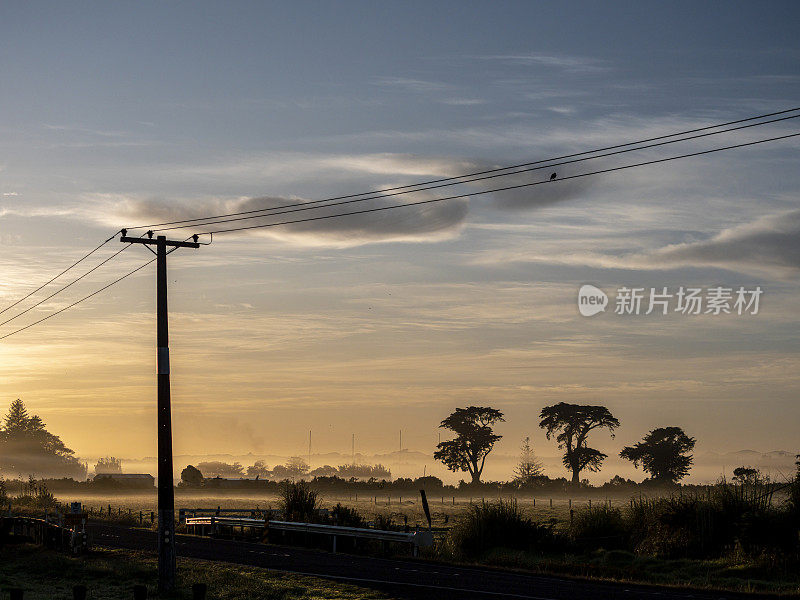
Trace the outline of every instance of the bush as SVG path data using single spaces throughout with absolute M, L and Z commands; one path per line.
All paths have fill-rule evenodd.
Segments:
M 315 512 L 318 507 L 318 493 L 310 489 L 304 481 L 294 482 L 286 481 L 281 484 L 281 506 L 286 520 L 300 522 L 311 522 L 315 516 Z
M 494 548 L 505 548 L 519 550 L 530 550 L 542 547 L 552 541 L 552 532 L 551 527 L 539 524 L 525 517 L 523 513 L 518 507 L 516 500 L 505 501 L 501 499 L 496 502 L 483 502 L 469 506 L 465 513 L 456 522 L 450 533 L 449 541 L 453 554 L 475 558 Z
M 797 551 L 797 526 L 791 510 L 779 509 L 771 504 L 773 486 L 766 480 L 758 479 L 752 482 L 737 486 L 722 482 L 705 496 L 683 496 L 653 500 L 641 499 L 632 501 L 628 519 L 633 550 L 638 553 L 666 557 L 718 557 L 736 552 L 755 557 L 765 554 Z
M 570 525 L 569 534 L 572 540 L 582 546 L 590 546 L 594 548 L 617 549 L 626 547 L 629 536 L 629 529 L 620 509 L 602 506 L 598 507 L 590 507 L 576 512 Z
M 332 510 L 330 515 L 335 525 L 350 527 L 363 527 L 365 522 L 356 509 L 342 505 L 341 503 L 338 503 Z
M 374 528 L 380 530 L 387 531 L 391 531 L 398 530 L 401 528 L 399 526 L 395 525 L 391 516 L 386 514 L 376 514 L 375 519 L 375 523 Z

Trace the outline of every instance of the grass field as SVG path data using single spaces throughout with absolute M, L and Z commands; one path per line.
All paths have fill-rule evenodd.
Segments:
M 406 516 L 410 526 L 427 524 L 419 494 L 410 493 L 406 494 L 378 495 L 320 493 L 321 507 L 330 509 L 338 503 L 355 508 L 368 520 L 373 520 L 376 515 L 389 516 L 395 523 L 403 523 Z M 156 510 L 157 498 L 154 490 L 152 493 L 116 494 L 95 494 L 57 493 L 58 500 L 62 502 L 80 501 L 96 515 L 102 509 L 106 516 L 110 505 L 113 515 L 125 517 L 129 515 L 135 522 L 141 510 L 146 521 L 152 511 Z M 178 491 L 175 498 L 176 509 L 204 508 L 241 509 L 252 509 L 279 508 L 280 500 L 276 495 L 231 493 L 189 493 Z M 518 497 L 519 506 L 531 517 L 542 522 L 554 520 L 559 524 L 568 523 L 570 507 L 577 509 L 588 506 L 590 501 L 584 498 L 552 497 L 543 497 Z M 429 495 L 428 499 L 434 526 L 445 527 L 472 502 L 481 503 L 482 497 L 454 496 Z M 590 502 L 595 506 L 599 503 L 610 502 L 612 506 L 625 506 L 631 500 L 627 495 L 607 498 L 593 498 Z M 496 498 L 484 497 L 488 501 Z
M 25 544 L 0 549 L 0 589 L 21 588 L 25 590 L 25 600 L 51 600 L 55 598 L 71 598 L 73 585 L 85 585 L 91 600 L 116 600 L 133 597 L 133 585 L 147 585 L 149 597 L 156 597 L 157 567 L 155 557 L 134 551 L 100 548 L 95 548 L 88 556 L 73 557 Z M 326 599 L 349 600 L 376 600 L 391 598 L 372 590 L 315 578 L 280 573 L 258 568 L 192 559 L 178 558 L 178 575 L 180 586 L 175 598 L 191 598 L 191 584 L 204 582 L 208 587 L 208 597 L 220 600 L 319 600 Z

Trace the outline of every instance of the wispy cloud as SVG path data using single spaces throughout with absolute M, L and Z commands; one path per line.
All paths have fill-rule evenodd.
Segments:
M 374 85 L 421 94 L 438 93 L 452 89 L 452 86 L 442 82 L 400 77 L 379 77 L 374 81 Z
M 754 274 L 777 279 L 795 279 L 800 273 L 800 209 L 763 216 L 750 223 L 727 228 L 704 239 L 666 245 L 655 250 L 633 249 L 633 245 L 646 245 L 647 237 L 630 236 L 626 240 L 621 237 L 584 238 L 580 248 L 569 248 L 559 241 L 548 245 L 540 245 L 540 249 L 511 248 L 489 252 L 474 259 L 477 264 L 486 264 L 520 262 L 534 262 L 604 269 L 623 269 L 641 271 L 658 271 L 685 268 L 719 268 L 734 272 Z
M 531 66 L 540 66 L 574 72 L 593 72 L 597 73 L 610 70 L 610 66 L 605 62 L 595 58 L 569 55 L 531 52 L 527 53 L 477 56 L 478 59 L 496 61 L 514 65 Z

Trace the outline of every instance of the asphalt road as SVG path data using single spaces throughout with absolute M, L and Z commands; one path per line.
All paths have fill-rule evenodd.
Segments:
M 361 555 L 337 554 L 308 549 L 239 541 L 178 535 L 176 541 L 178 556 L 235 563 L 335 580 L 382 591 L 398 599 L 474 600 L 507 599 L 550 600 L 640 599 L 659 600 L 731 600 L 776 597 L 665 588 L 585 581 L 526 574 L 496 569 L 472 568 L 444 565 L 421 560 L 375 558 Z M 156 552 L 156 534 L 151 531 L 95 523 L 89 526 L 90 544 L 151 551 Z

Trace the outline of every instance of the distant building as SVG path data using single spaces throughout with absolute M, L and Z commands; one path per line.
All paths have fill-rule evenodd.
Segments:
M 144 489 L 154 488 L 155 480 L 153 476 L 149 474 L 131 474 L 109 473 L 96 474 L 93 480 L 94 484 L 107 485 L 114 487 Z

